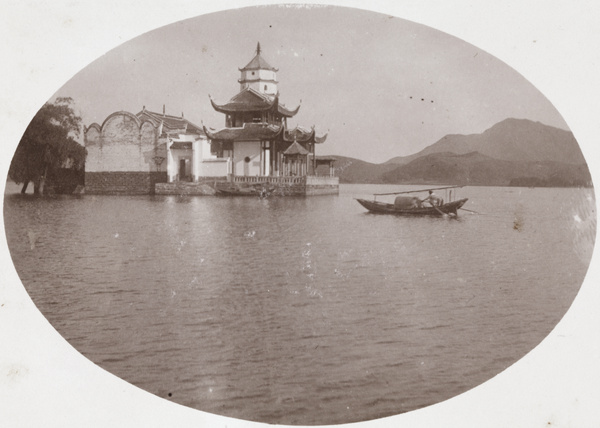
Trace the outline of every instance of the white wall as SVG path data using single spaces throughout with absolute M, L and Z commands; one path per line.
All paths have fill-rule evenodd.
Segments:
M 88 152 L 86 163 L 86 171 L 93 172 L 121 171 L 126 172 L 147 172 L 157 170 L 154 160 L 155 152 L 155 128 L 148 122 L 141 123 L 134 115 L 127 113 L 120 113 L 109 116 L 103 125 L 100 133 L 95 126 L 88 129 L 85 145 Z
M 200 177 L 223 177 L 227 176 L 228 172 L 228 163 L 227 159 L 216 159 L 214 160 L 204 160 L 200 165 Z
M 247 157 L 251 158 L 247 166 L 247 176 L 255 176 L 260 175 L 260 142 L 256 141 L 248 141 L 244 142 L 234 142 L 234 156 L 233 160 L 234 166 L 234 175 L 245 175 L 245 166 L 246 162 L 243 160 Z

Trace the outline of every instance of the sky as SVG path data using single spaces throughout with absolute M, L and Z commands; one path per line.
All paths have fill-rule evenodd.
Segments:
M 209 94 L 218 103 L 225 103 L 239 91 L 239 69 L 247 64 L 255 54 L 256 44 L 260 42 L 264 59 L 278 70 L 280 100 L 289 108 L 301 106 L 298 114 L 287 123 L 291 126 L 315 127 L 318 135 L 328 134 L 327 142 L 317 148 L 317 155 L 344 155 L 376 163 L 384 162 L 393 157 L 413 154 L 434 143 L 446 135 L 479 133 L 509 117 L 529 119 L 568 130 L 562 117 L 545 97 L 523 77 L 504 63 L 474 46 L 430 27 L 375 12 L 332 6 L 309 7 L 276 5 L 244 8 L 214 13 L 178 22 L 144 34 L 108 52 L 78 73 L 55 94 L 72 97 L 86 127 L 95 122 L 101 124 L 109 114 L 121 110 L 137 113 L 143 108 L 161 112 L 164 104 L 167 114 L 180 115 L 197 124 L 215 128 L 224 127 L 224 116 L 211 108 Z

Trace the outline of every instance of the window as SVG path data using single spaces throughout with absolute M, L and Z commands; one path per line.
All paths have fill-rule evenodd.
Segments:
M 251 159 L 249 159 L 251 158 L 247 156 L 244 158 L 244 162 L 247 163 L 249 163 Z
M 266 91 L 268 87 L 266 84 L 264 87 L 265 92 Z

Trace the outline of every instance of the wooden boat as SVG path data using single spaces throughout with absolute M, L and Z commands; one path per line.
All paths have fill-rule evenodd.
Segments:
M 435 198 L 441 203 L 438 205 L 433 205 L 428 202 L 424 203 L 420 198 L 412 196 L 397 196 L 395 203 L 387 203 L 374 200 L 356 199 L 360 204 L 371 212 L 376 213 L 401 215 L 410 216 L 422 216 L 426 215 L 435 216 L 439 216 L 450 215 L 457 216 L 457 211 L 467 202 L 467 198 L 460 199 L 445 203 L 439 198 Z M 464 186 L 446 186 L 426 189 L 387 193 L 374 194 L 375 197 L 385 195 L 402 195 L 416 193 L 429 192 L 431 196 L 433 190 L 450 190 L 450 197 L 453 190 Z
M 232 184 L 228 183 L 225 185 L 220 185 L 218 184 L 214 186 L 216 196 L 245 196 L 266 197 L 270 195 L 274 189 L 273 186 L 269 186 L 264 183 L 248 183 Z
M 376 201 L 372 201 L 363 199 L 356 199 L 361 205 L 371 212 L 375 213 L 400 215 L 409 216 L 421 216 L 428 215 L 432 216 L 457 215 L 457 210 L 461 208 L 467 201 L 467 198 L 463 198 L 452 202 L 445 203 L 439 206 L 425 206 L 418 208 L 398 208 L 395 204 Z

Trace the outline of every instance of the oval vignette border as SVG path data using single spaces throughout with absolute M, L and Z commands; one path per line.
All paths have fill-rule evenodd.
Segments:
M 0 290 L 0 399 L 12 408 L 8 421 L 10 426 L 29 426 L 31 421 L 53 419 L 55 426 L 105 426 L 110 420 L 117 426 L 267 426 L 262 424 L 209 416 L 198 411 L 169 403 L 131 386 L 126 387 L 107 372 L 101 372 L 57 335 L 30 300 L 15 271 L 5 243 L 2 247 L 3 286 Z M 430 0 L 426 9 L 417 1 L 377 2 L 367 10 L 389 14 L 434 28 L 459 38 L 506 62 L 542 92 L 564 117 L 582 149 L 595 183 L 599 166 L 598 151 L 593 142 L 598 141 L 600 109 L 597 104 L 600 84 L 589 80 L 600 75 L 600 34 L 594 34 L 594 28 L 584 28 L 566 17 L 592 22 L 584 13 L 600 19 L 600 7 L 586 0 L 581 5 L 548 6 L 540 11 L 540 2 L 511 0 L 499 5 L 487 0 L 474 5 L 466 0 Z M 460 396 L 418 411 L 381 420 L 359 423 L 360 427 L 379 425 L 431 426 L 431 422 L 444 420 L 447 426 L 480 426 L 484 421 L 488 427 L 541 424 L 580 426 L 591 425 L 593 416 L 598 421 L 600 411 L 587 407 L 600 397 L 598 386 L 585 381 L 585 372 L 592 379 L 598 379 L 600 339 L 595 328 L 599 323 L 599 314 L 590 315 L 599 303 L 598 289 L 591 286 L 598 281 L 598 256 L 595 250 L 585 281 L 573 305 L 551 335 L 527 356 L 499 376 Z M 41 2 L 16 7 L 17 2 L 5 1 L 4 39 L 9 45 L 5 58 L 17 57 L 3 65 L 3 87 L 0 123 L 5 130 L 1 173 L 7 176 L 8 166 L 20 137 L 33 114 L 57 89 L 77 72 L 105 52 L 145 32 L 190 17 L 227 9 L 280 2 L 228 1 L 217 6 L 213 1 L 195 5 L 185 0 L 176 0 L 168 5 L 150 0 L 141 8 L 130 1 L 109 1 L 88 6 L 98 15 L 98 23 L 109 22 L 117 7 L 131 22 L 129 29 L 116 31 L 110 28 L 98 28 L 90 24 L 88 33 L 81 21 L 92 15 L 80 13 L 84 6 L 61 0 L 53 5 L 54 13 L 48 16 L 34 10 Z M 74 395 L 78 389 L 53 391 L 56 386 L 75 385 L 87 379 L 100 404 L 113 395 L 129 401 L 116 409 L 115 414 L 93 421 L 94 403 L 86 403 Z M 540 64 L 553 65 L 553 43 L 567 65 L 560 65 L 553 71 L 542 70 L 532 61 L 520 63 L 518 59 L 526 59 L 531 43 L 539 43 Z M 536 382 L 511 397 L 495 397 L 490 394 L 506 392 L 525 370 L 525 380 Z M 33 56 L 30 46 L 43 37 L 57 49 Z M 56 417 L 47 412 L 54 408 L 54 399 L 58 409 L 65 409 L 64 400 L 73 400 L 73 414 Z M 358 1 L 316 2 L 311 4 L 326 4 L 364 9 Z M 538 40 L 534 40 L 526 26 L 538 14 L 540 19 L 532 25 L 541 32 Z M 44 354 L 33 355 L 41 344 L 56 347 L 48 360 Z M 72 377 L 59 380 L 67 363 L 76 363 Z M 134 412 L 156 405 L 159 411 L 141 418 Z M 480 20 L 469 31 L 460 27 L 469 22 L 467 17 Z M 100 43 L 93 40 L 109 32 L 114 36 Z M 68 61 L 49 65 L 54 54 Z M 566 363 L 569 359 L 583 367 L 569 368 Z M 52 26 L 66 31 L 44 34 Z M 499 10 L 493 26 L 484 25 Z M 539 393 L 537 397 L 521 397 L 531 391 Z M 475 412 L 469 403 L 485 406 Z M 9 418 L 20 412 L 23 418 L 13 421 Z M 64 34 L 81 36 L 76 40 L 67 38 Z M 24 357 L 22 364 L 14 359 L 20 355 Z M 556 358 L 565 365 L 556 368 Z M 511 14 L 520 13 L 513 23 Z M 542 81 L 552 89 L 540 87 Z M 588 77 L 587 82 L 573 77 Z M 573 75 L 568 64 L 574 66 Z M 117 18 L 119 24 L 126 18 Z

